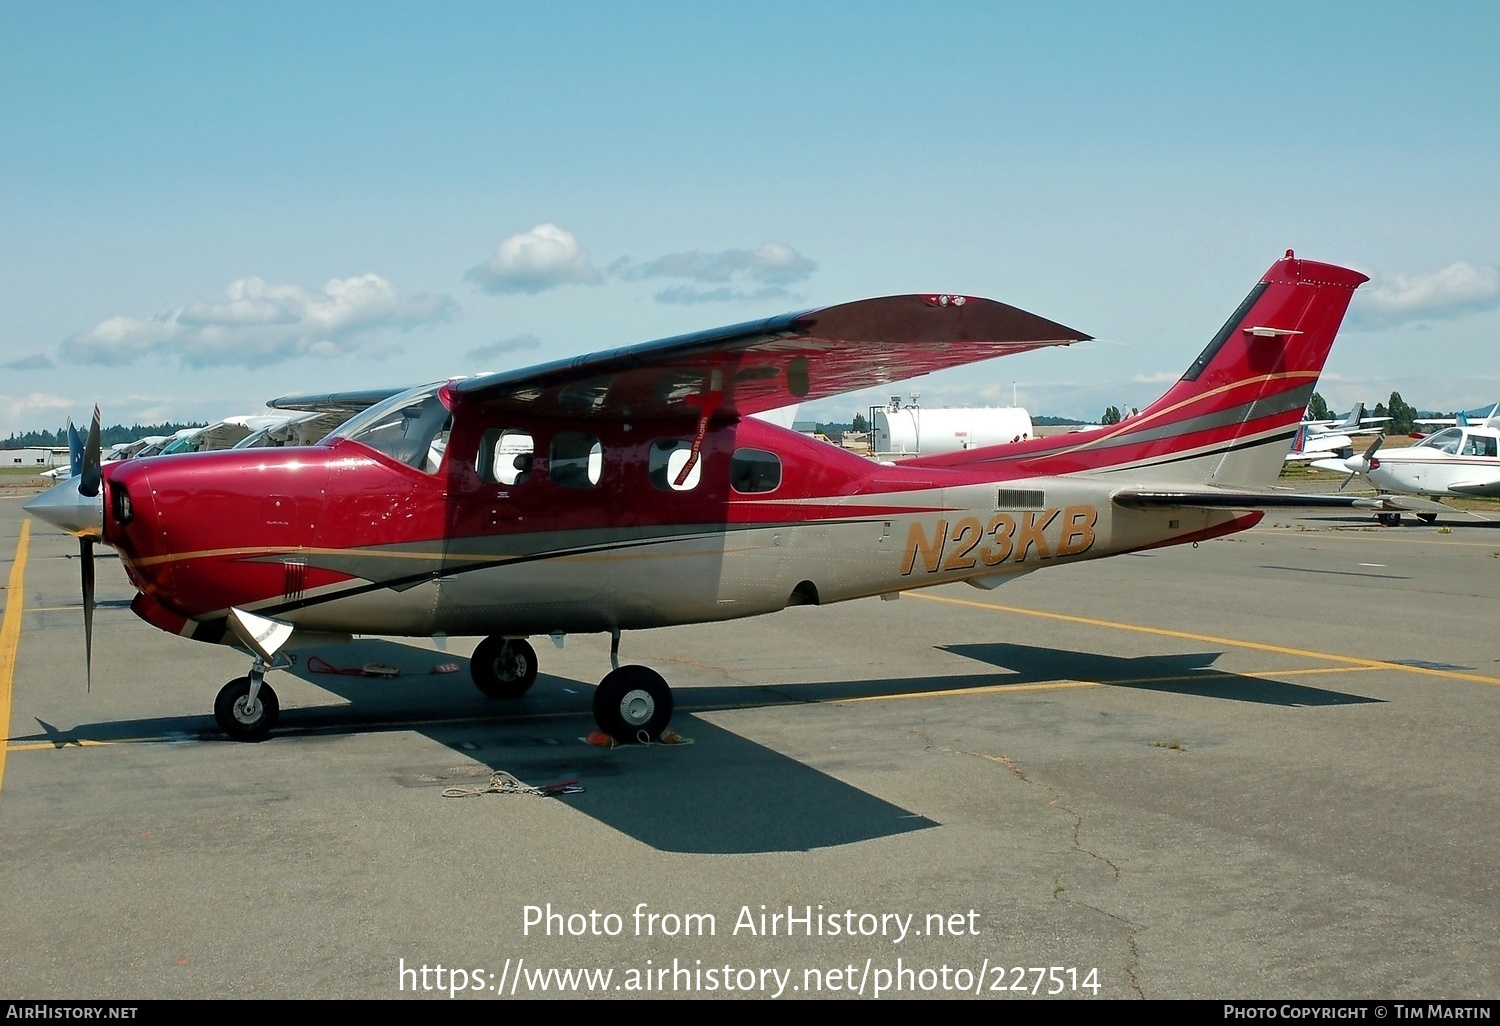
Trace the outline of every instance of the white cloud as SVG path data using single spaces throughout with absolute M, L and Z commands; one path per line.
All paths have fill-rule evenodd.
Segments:
M 1358 329 L 1375 329 L 1428 320 L 1448 320 L 1500 306 L 1500 268 L 1475 266 L 1461 260 L 1439 270 L 1423 274 L 1374 276 L 1371 283 L 1357 291 L 1351 305 L 1348 317 L 1349 326 Z
M 0 395 L 0 417 L 3 417 L 3 424 L 15 426 L 39 424 L 62 411 L 69 411 L 75 404 L 73 400 L 38 392 L 34 392 L 26 396 L 14 396 Z M 26 430 L 39 429 L 33 426 L 20 429 Z
M 532 295 L 563 284 L 600 284 L 602 275 L 592 266 L 588 252 L 581 247 L 573 234 L 553 224 L 540 224 L 529 231 L 505 239 L 492 259 L 471 269 L 466 276 L 487 291 L 496 294 L 522 293 Z
M 457 309 L 449 297 L 424 293 L 401 295 L 390 282 L 374 274 L 330 281 L 319 291 L 292 285 L 273 285 L 253 276 L 232 283 L 221 300 L 195 301 L 182 308 L 145 319 L 118 315 L 66 340 L 59 350 L 63 357 L 81 363 L 124 365 L 151 355 L 178 356 L 187 366 L 261 366 L 302 356 L 337 357 L 360 349 L 365 334 L 386 329 L 406 330 L 447 320 Z
M 623 257 L 610 266 L 610 273 L 629 281 L 664 278 L 674 278 L 715 286 L 708 289 L 686 284 L 669 287 L 656 294 L 655 298 L 662 303 L 686 304 L 755 301 L 789 296 L 786 285 L 805 280 L 816 270 L 817 264 L 783 243 L 766 242 L 754 249 L 733 249 L 716 252 L 694 251 L 666 255 L 650 261 L 637 263 Z M 757 283 L 763 286 L 755 290 L 737 287 L 743 283 Z
M 39 353 L 1 365 L 4 369 L 22 371 L 54 369 L 55 365 L 47 355 Z
M 474 348 L 466 352 L 465 356 L 470 359 L 481 360 L 488 359 L 504 354 L 537 348 L 540 344 L 540 340 L 537 336 L 529 334 L 522 334 L 487 345 Z

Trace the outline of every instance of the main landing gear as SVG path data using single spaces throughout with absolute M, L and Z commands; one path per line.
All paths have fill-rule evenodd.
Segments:
M 620 634 L 614 631 L 611 640 L 611 661 L 613 669 L 600 683 L 593 698 L 593 714 L 600 730 L 621 743 L 656 742 L 666 729 L 673 713 L 673 697 L 669 686 L 661 675 L 648 667 L 635 665 L 620 666 L 618 656 Z M 496 635 L 487 638 L 477 646 L 471 659 L 471 672 L 475 685 L 488 697 L 498 699 L 518 698 L 528 690 L 537 678 L 538 662 L 535 650 L 526 640 Z
M 525 639 L 490 636 L 476 647 L 470 662 L 471 676 L 477 688 L 487 697 L 494 699 L 519 698 L 534 684 L 538 670 L 537 656 L 532 646 Z
M 674 704 L 670 688 L 660 674 L 645 666 L 629 665 L 614 669 L 602 680 L 594 695 L 593 712 L 600 730 L 620 743 L 643 742 L 647 743 L 659 740 L 671 719 Z
M 601 731 L 620 743 L 651 743 L 659 741 L 671 718 L 673 705 L 671 690 L 661 675 L 647 667 L 636 665 L 619 666 L 620 631 L 616 630 L 611 633 L 611 672 L 605 676 L 596 690 L 593 702 L 593 714 Z

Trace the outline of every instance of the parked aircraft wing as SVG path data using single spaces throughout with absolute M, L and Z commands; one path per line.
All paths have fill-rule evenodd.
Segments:
M 1449 491 L 1461 493 L 1467 495 L 1479 497 L 1500 497 L 1500 481 L 1490 481 L 1464 482 L 1454 483 L 1447 486 Z
M 534 414 L 564 416 L 697 415 L 701 407 L 732 415 L 745 415 L 879 385 L 995 357 L 1090 339 L 1089 335 L 1011 306 L 984 299 L 946 295 L 908 295 L 865 300 L 680 336 L 523 369 L 473 377 L 449 385 L 456 398 L 513 406 Z
M 274 409 L 313 412 L 344 412 L 352 415 L 403 391 L 410 386 L 404 386 L 397 388 L 358 390 L 341 392 L 300 394 L 274 399 L 265 405 Z

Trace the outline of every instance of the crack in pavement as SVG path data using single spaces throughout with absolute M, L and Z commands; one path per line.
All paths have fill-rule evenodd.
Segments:
M 1063 803 L 1064 794 L 1052 785 L 1031 779 L 1021 765 L 1003 754 L 991 754 L 936 745 L 924 732 L 908 727 L 909 732 L 921 739 L 926 750 L 935 750 L 944 754 L 976 758 L 1001 766 L 1025 784 L 1041 789 L 1050 795 L 1048 805 L 1065 813 L 1072 819 L 1072 849 L 1104 864 L 1110 869 L 1115 882 L 1120 881 L 1121 873 L 1119 866 L 1108 858 L 1085 847 L 1081 840 L 1082 817 L 1076 810 Z M 1129 960 L 1124 968 L 1132 990 L 1139 998 L 1145 998 L 1136 970 L 1140 962 L 1136 925 L 1121 915 L 1080 900 L 1068 897 L 1060 875 L 1054 879 L 1053 899 L 1088 909 L 1122 924 L 1125 928 Z

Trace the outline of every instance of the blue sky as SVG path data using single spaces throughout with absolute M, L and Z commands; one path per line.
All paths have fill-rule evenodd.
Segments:
M 0 2 L 0 432 L 54 426 L 100 402 L 106 422 L 243 414 L 286 392 L 402 384 L 532 363 L 802 308 L 897 292 L 960 292 L 1002 300 L 1074 326 L 1108 341 L 998 361 L 916 382 L 925 405 L 1009 402 L 1012 383 L 1031 412 L 1096 417 L 1106 404 L 1144 405 L 1181 372 L 1266 267 L 1286 249 L 1369 272 L 1319 389 L 1334 407 L 1384 400 L 1393 389 L 1423 408 L 1474 407 L 1500 399 L 1499 63 L 1500 9 L 1492 5 L 1276 4 L 89 4 Z M 874 397 L 824 402 L 808 413 L 843 420 Z

